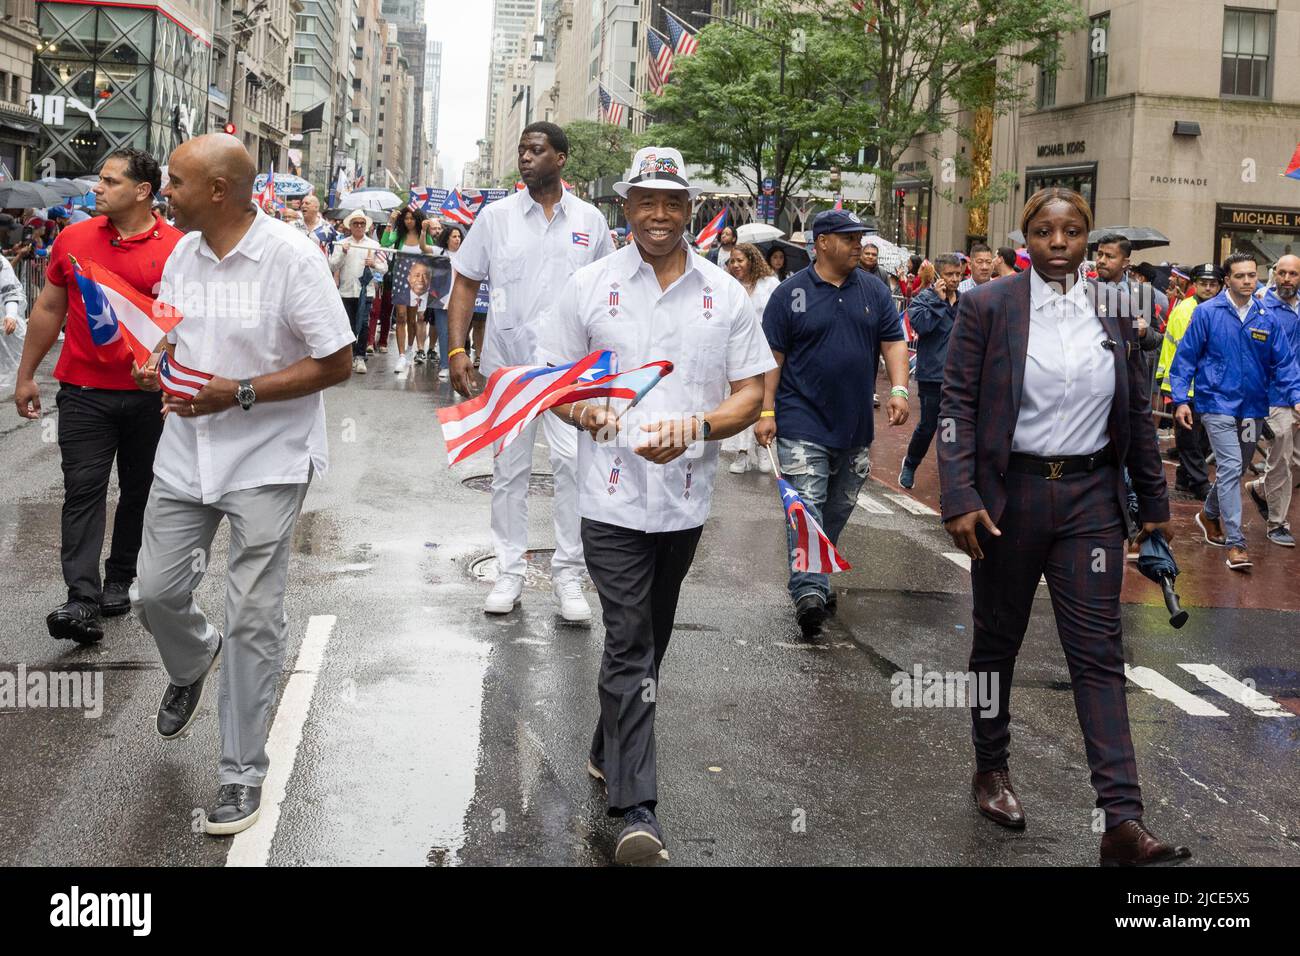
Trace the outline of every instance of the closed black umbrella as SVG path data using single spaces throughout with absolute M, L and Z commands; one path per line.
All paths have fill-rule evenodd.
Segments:
M 1170 624 L 1175 628 L 1181 628 L 1188 620 L 1188 613 L 1180 607 L 1178 597 L 1173 588 L 1179 570 L 1164 534 L 1158 530 L 1151 533 L 1141 544 L 1138 566 L 1140 573 L 1161 586 L 1167 608 L 1170 614 Z

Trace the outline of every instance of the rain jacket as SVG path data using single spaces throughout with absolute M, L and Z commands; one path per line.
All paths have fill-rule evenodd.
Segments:
M 1264 296 L 1263 301 L 1264 309 L 1269 312 L 1285 332 L 1292 351 L 1300 364 L 1300 316 L 1297 315 L 1297 311 L 1283 302 L 1271 287 Z M 1269 408 L 1288 406 L 1295 403 L 1289 402 L 1278 382 L 1274 380 L 1269 391 Z
M 1161 379 L 1161 390 L 1167 394 L 1172 393 L 1170 373 L 1179 342 L 1185 333 L 1193 312 L 1199 303 L 1195 296 L 1188 296 L 1179 302 L 1171 312 L 1166 326 L 1156 371 L 1157 378 Z M 1189 382 L 1188 398 L 1194 397 L 1194 390 Z
M 1268 417 L 1270 390 L 1275 384 L 1288 405 L 1300 404 L 1300 370 L 1285 327 L 1252 296 L 1246 319 L 1242 321 L 1226 290 L 1209 301 L 1198 305 L 1177 349 L 1170 375 L 1174 404 L 1188 403 L 1188 390 L 1194 375 L 1197 383 L 1196 411 L 1202 414 L 1222 414 L 1241 419 Z

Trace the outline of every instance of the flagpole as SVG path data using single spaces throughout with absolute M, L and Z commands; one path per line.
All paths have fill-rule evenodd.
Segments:
M 770 442 L 766 447 L 766 449 L 775 475 L 778 479 L 782 477 L 775 455 L 773 451 L 773 447 Z

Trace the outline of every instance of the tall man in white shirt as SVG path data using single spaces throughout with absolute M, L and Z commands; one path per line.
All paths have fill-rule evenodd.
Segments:
M 187 231 L 164 268 L 160 301 L 175 305 L 184 317 L 164 346 L 171 360 L 214 376 L 191 401 L 165 395 L 165 426 L 156 457 L 133 603 L 143 626 L 154 636 L 170 681 L 157 715 L 157 730 L 168 740 L 181 734 L 194 719 L 207 678 L 224 650 L 219 703 L 222 748 L 217 802 L 204 823 L 209 834 L 224 835 L 242 831 L 256 822 L 268 761 L 265 746 L 278 677 L 287 645 L 283 606 L 292 532 L 312 475 L 325 473 L 327 461 L 323 389 L 347 379 L 354 336 L 324 259 L 314 241 L 287 224 L 270 219 L 251 203 L 256 168 L 242 144 L 232 136 L 214 133 L 187 141 L 171 155 L 167 189 L 180 225 Z M 229 521 L 230 537 L 224 639 L 193 600 L 221 518 Z M 158 388 L 157 355 L 136 378 L 142 388 Z
M 657 783 L 654 723 L 659 668 L 671 636 L 680 586 L 690 567 L 709 507 L 720 442 L 757 421 L 762 397 L 762 376 L 776 364 L 744 288 L 723 270 L 690 252 L 682 236 L 698 189 L 684 179 L 682 157 L 676 149 L 648 146 L 637 153 L 627 180 L 616 184 L 634 241 L 611 256 L 576 272 L 559 298 L 544 358 L 556 364 L 573 361 L 601 348 L 615 351 L 624 370 L 666 359 L 675 367 L 633 411 L 621 417 L 604 403 L 576 403 L 555 409 L 555 422 L 571 422 L 591 435 L 578 444 L 578 502 L 587 566 L 599 592 L 606 634 L 599 683 L 600 714 L 588 762 L 589 774 L 607 783 L 609 815 L 625 819 L 614 858 L 621 863 L 654 856 L 664 845 L 656 815 Z
M 490 279 L 491 307 L 479 369 L 485 377 L 500 367 L 535 364 L 539 345 L 552 318 L 553 304 L 571 275 L 579 268 L 613 252 L 608 225 L 600 211 L 564 189 L 560 178 L 570 147 L 562 129 L 553 123 L 539 122 L 525 127 L 517 147 L 520 176 L 527 188 L 484 207 L 452 260 L 455 276 L 448 309 L 449 339 L 453 344 L 466 342 L 479 284 Z M 523 588 L 528 526 L 528 491 L 537 426 L 535 422 L 494 459 L 491 492 L 491 532 L 500 575 L 484 604 L 485 613 L 509 614 L 519 602 Z M 556 547 L 552 560 L 553 589 L 565 621 L 588 622 L 592 615 L 582 592 L 583 555 L 577 516 L 577 487 L 574 473 L 576 444 L 575 432 L 546 416 L 544 427 L 554 475 L 554 522 Z M 458 392 L 471 396 L 483 387 L 463 346 L 449 351 L 451 381 Z

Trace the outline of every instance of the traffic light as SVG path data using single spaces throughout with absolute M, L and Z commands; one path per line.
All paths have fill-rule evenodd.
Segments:
M 226 134 L 232 135 L 236 135 L 236 126 L 232 122 L 228 122 L 224 125 L 223 129 Z

